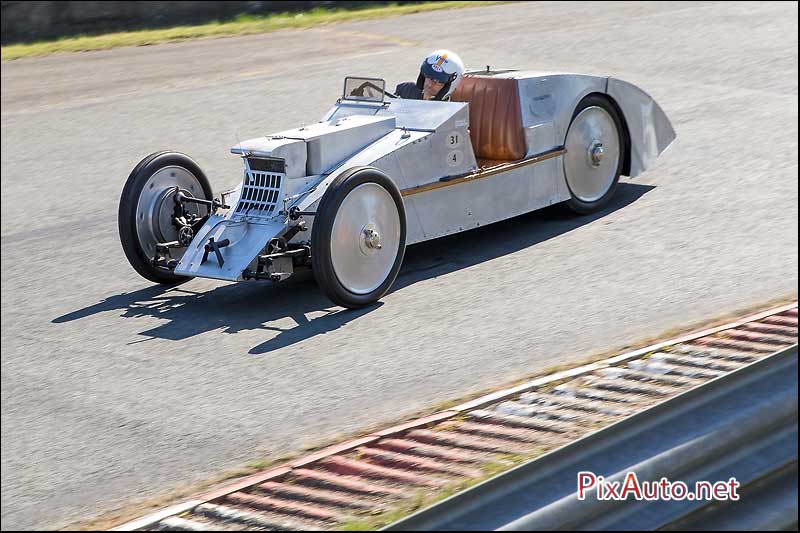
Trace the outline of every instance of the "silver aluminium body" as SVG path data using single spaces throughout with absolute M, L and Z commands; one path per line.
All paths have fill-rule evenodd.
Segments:
M 241 142 L 230 151 L 243 157 L 244 182 L 224 199 L 231 207 L 227 213 L 210 217 L 183 255 L 174 273 L 235 281 L 241 280 L 244 269 L 250 268 L 269 241 L 285 234 L 298 221 L 289 219 L 288 210 L 294 207 L 304 214 L 307 230 L 294 234 L 292 242 L 309 241 L 314 213 L 328 186 L 342 173 L 357 166 L 376 167 L 394 180 L 403 195 L 406 213 L 407 245 L 482 226 L 570 199 L 565 177 L 563 151 L 567 131 L 578 102 L 592 93 L 607 95 L 617 106 L 628 130 L 630 163 L 625 173 L 633 178 L 645 171 L 676 137 L 664 112 L 652 98 L 636 86 L 614 78 L 570 74 L 509 71 L 495 75 L 518 79 L 521 117 L 525 135 L 526 159 L 535 164 L 510 165 L 508 169 L 480 175 L 469 134 L 469 109 L 467 103 L 388 99 L 382 102 L 339 100 L 319 123 Z M 217 243 L 227 239 L 223 265 L 211 260 L 203 261 L 204 247 L 212 236 Z M 284 160 L 283 172 L 257 172 L 250 167 L 251 159 Z

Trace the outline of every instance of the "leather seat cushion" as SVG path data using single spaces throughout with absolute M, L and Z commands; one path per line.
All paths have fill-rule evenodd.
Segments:
M 500 161 L 518 160 L 525 157 L 526 148 L 521 119 L 518 86 L 517 80 L 508 78 L 496 78 L 484 76 L 465 76 L 451 97 L 452 101 L 469 102 L 470 135 L 476 158 Z

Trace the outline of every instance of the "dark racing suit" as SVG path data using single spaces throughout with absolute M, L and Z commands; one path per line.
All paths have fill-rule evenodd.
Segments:
M 406 82 L 404 83 L 398 84 L 395 93 L 399 98 L 406 99 L 422 99 L 422 92 L 417 86 L 416 82 Z

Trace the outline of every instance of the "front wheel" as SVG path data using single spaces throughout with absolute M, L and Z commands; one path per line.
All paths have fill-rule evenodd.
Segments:
M 563 158 L 564 172 L 571 197 L 566 203 L 567 207 L 578 214 L 589 214 L 602 208 L 612 197 L 618 183 L 625 159 L 625 147 L 623 127 L 620 116 L 612 104 L 603 95 L 593 94 L 583 98 L 576 108 L 566 136 L 565 145 L 567 152 Z
M 118 222 L 120 240 L 125 254 L 132 267 L 146 279 L 163 284 L 175 284 L 187 281 L 190 277 L 176 275 L 169 269 L 153 264 L 157 243 L 179 241 L 178 228 L 173 221 L 175 214 L 175 194 L 180 191 L 185 195 L 213 201 L 213 193 L 207 177 L 192 159 L 181 153 L 164 151 L 151 154 L 138 163 L 129 176 L 123 189 L 119 205 Z M 185 208 L 194 210 L 193 214 L 199 216 L 206 214 L 206 207 L 196 204 L 191 204 Z
M 395 183 L 381 171 L 368 167 L 358 167 L 345 172 L 333 181 L 321 200 L 315 215 L 312 231 L 312 265 L 315 278 L 326 295 L 336 304 L 350 308 L 362 307 L 378 301 L 389 289 L 397 277 L 404 256 L 406 237 L 406 220 L 402 197 Z

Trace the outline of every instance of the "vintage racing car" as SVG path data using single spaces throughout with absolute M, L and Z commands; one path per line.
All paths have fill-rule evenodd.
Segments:
M 311 268 L 318 283 L 332 301 L 346 307 L 359 307 L 375 302 L 389 290 L 399 271 L 407 245 L 478 227 L 560 202 L 580 214 L 596 211 L 609 201 L 622 174 L 633 177 L 646 170 L 676 137 L 664 112 L 650 96 L 632 84 L 610 77 L 490 69 L 467 73 L 449 101 L 403 100 L 385 91 L 383 79 L 346 77 L 342 96 L 318 123 L 241 142 L 230 150 L 243 159 L 244 179 L 238 187 L 215 198 L 206 175 L 190 157 L 176 152 L 157 152 L 146 157 L 133 169 L 123 189 L 119 209 L 119 231 L 123 249 L 131 265 L 146 279 L 172 285 L 196 276 L 233 281 L 266 279 L 280 282 L 299 270 Z

